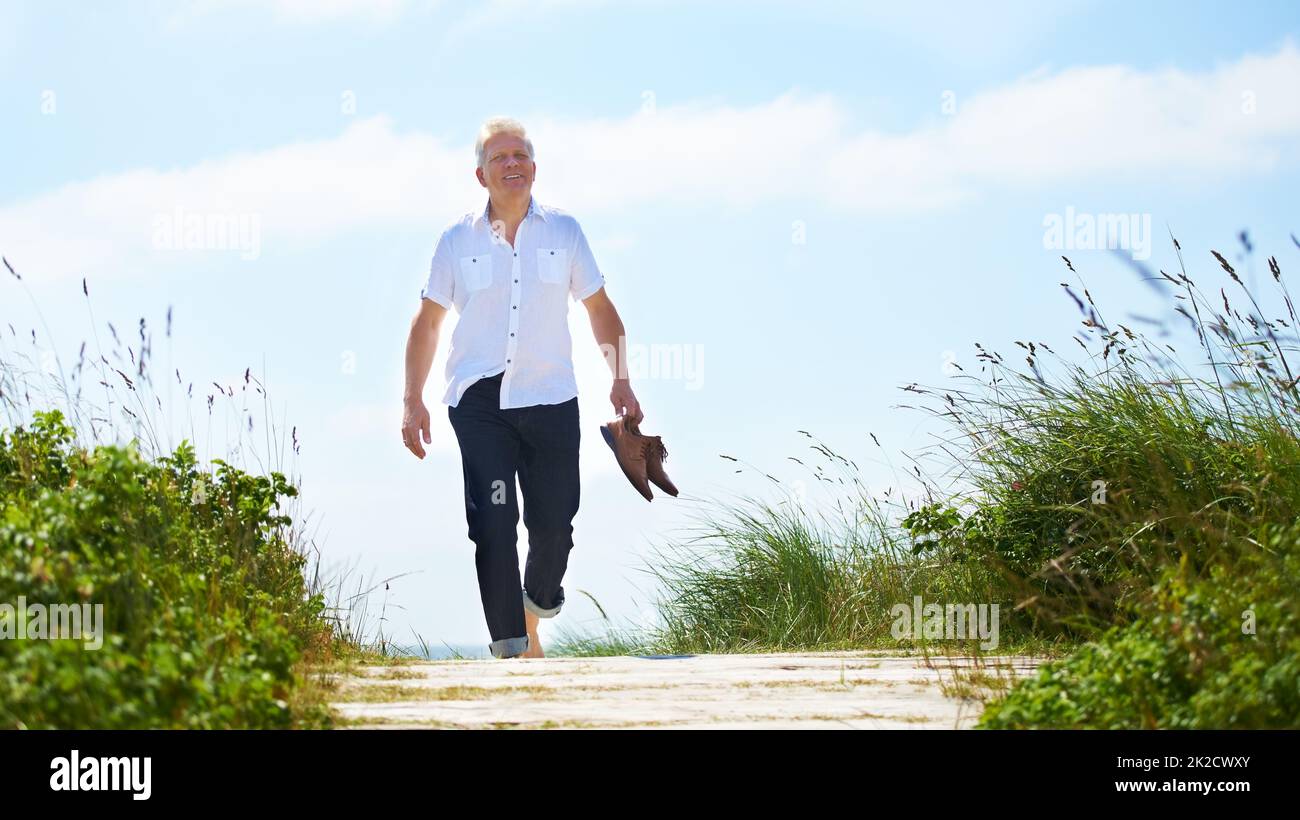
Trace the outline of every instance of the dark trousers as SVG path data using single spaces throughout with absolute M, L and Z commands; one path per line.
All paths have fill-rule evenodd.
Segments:
M 499 396 L 503 374 L 477 380 L 448 412 L 461 452 L 468 534 L 476 548 L 475 557 L 481 598 L 491 639 L 489 649 L 498 659 L 522 654 L 529 648 L 524 609 L 544 618 L 557 616 L 564 602 L 563 580 L 573 542 L 573 521 L 579 506 L 579 413 L 577 396 L 563 403 L 499 409 Z M 530 543 L 521 587 L 517 543 L 518 506 L 515 473 L 523 496 L 523 518 Z

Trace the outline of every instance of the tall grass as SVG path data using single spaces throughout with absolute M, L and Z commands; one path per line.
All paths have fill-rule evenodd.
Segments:
M 896 504 L 867 495 L 850 462 L 805 432 L 839 476 L 817 473 L 826 484 L 845 477 L 854 488 L 853 503 L 838 498 L 834 513 L 813 512 L 791 499 L 773 503 L 751 495 L 716 510 L 706 508 L 694 516 L 693 537 L 659 550 L 645 563 L 660 592 L 659 609 L 662 625 L 657 636 L 666 652 L 700 652 L 854 648 L 891 643 L 892 607 L 903 602 L 910 606 L 914 595 L 938 601 L 987 601 L 998 599 L 999 579 L 977 564 L 951 562 L 946 546 L 920 558 L 907 530 L 890 517 Z M 1012 626 L 1007 639 L 1023 638 Z
M 1038 650 L 1073 647 L 1142 620 L 1174 571 L 1187 584 L 1252 560 L 1275 526 L 1292 524 L 1300 507 L 1300 451 L 1294 306 L 1276 258 L 1267 261 L 1273 292 L 1269 301 L 1248 289 L 1233 263 L 1215 250 L 1206 256 L 1218 278 L 1209 297 L 1186 270 L 1181 245 L 1170 237 L 1180 268 L 1174 273 L 1139 270 L 1147 285 L 1165 296 L 1168 317 L 1112 319 L 1101 311 L 1071 260 L 1063 257 L 1064 291 L 1081 315 L 1068 356 L 1040 341 L 1020 340 L 1015 360 L 976 344 L 978 369 L 938 386 L 906 385 L 916 402 L 903 406 L 941 420 L 944 431 L 936 444 L 910 456 L 918 490 L 909 497 L 867 494 L 857 465 L 809 435 L 820 458 L 814 477 L 844 495 L 828 517 L 796 503 L 772 503 L 752 497 L 704 504 L 688 539 L 675 539 L 645 563 L 661 592 L 657 604 L 662 625 L 642 639 L 660 651 L 680 652 L 912 646 L 892 637 L 890 608 L 919 594 L 927 601 L 1002 604 L 1001 649 Z M 1183 352 L 1164 341 L 1181 329 L 1190 346 Z M 1253 249 L 1243 233 L 1243 265 L 1254 264 Z M 955 651 L 979 651 L 970 641 Z
M 1199 356 L 1189 358 L 1118 321 L 1108 322 L 1081 281 L 1082 300 L 1064 284 L 1083 317 L 1076 340 L 1086 353 L 1084 363 L 1072 362 L 1040 342 L 1022 341 L 1025 367 L 1011 367 L 996 353 L 981 352 L 984 374 L 966 378 L 972 389 L 946 392 L 941 404 L 926 407 L 950 421 L 953 434 L 941 448 L 952 466 L 951 478 L 971 488 L 942 503 L 953 515 L 933 531 L 935 538 L 996 569 L 1041 630 L 1059 630 L 1084 638 L 1131 616 L 1131 605 L 1145 597 L 1165 566 L 1185 561 L 1196 571 L 1233 559 L 1236 538 L 1268 524 L 1291 522 L 1300 506 L 1300 398 L 1287 354 L 1295 355 L 1295 312 L 1275 258 L 1268 263 L 1285 316 L 1268 318 L 1225 257 L 1211 252 L 1227 277 L 1244 295 L 1244 316 L 1221 287 L 1216 302 L 1207 298 L 1183 267 L 1181 247 L 1174 241 L 1180 272 L 1158 274 L 1170 288 L 1174 313 L 1189 323 Z
M 584 655 L 815 650 L 878 648 L 927 648 L 920 635 L 901 642 L 892 636 L 894 605 L 911 605 L 915 595 L 931 602 L 989 602 L 1007 599 L 1007 589 L 999 575 L 979 563 L 956 560 L 952 546 L 918 539 L 903 521 L 919 502 L 887 494 L 877 497 L 868 493 L 855 464 L 806 431 L 798 431 L 809 439 L 813 457 L 789 458 L 807 467 L 814 481 L 840 496 L 824 506 L 805 505 L 774 477 L 730 455 L 722 458 L 745 464 L 781 487 L 784 498 L 774 501 L 748 494 L 725 502 L 697 501 L 685 535 L 654 550 L 642 567 L 653 585 L 658 624 L 650 629 L 606 626 L 605 634 L 566 636 L 558 652 Z M 1052 645 L 1014 619 L 1003 621 L 1000 641 L 1027 652 L 1051 652 Z M 976 651 L 973 636 L 958 649 Z

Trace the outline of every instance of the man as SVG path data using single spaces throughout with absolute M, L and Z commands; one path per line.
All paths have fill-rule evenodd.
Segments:
M 451 340 L 444 402 L 460 448 L 469 536 L 473 540 L 480 592 L 495 657 L 544 657 L 537 633 L 538 618 L 557 616 L 564 601 L 562 582 L 572 545 L 572 522 L 579 505 L 579 414 L 567 319 L 569 297 L 586 305 L 594 335 L 615 375 L 609 397 L 616 413 L 640 421 L 644 417 L 624 371 L 624 326 L 604 287 L 605 282 L 578 222 L 569 214 L 536 202 L 531 193 L 536 173 L 533 146 L 519 121 L 495 117 L 483 124 L 476 143 L 477 179 L 489 194 L 485 209 L 465 215 L 442 232 L 408 340 L 402 437 L 406 447 L 423 460 L 430 437 L 430 416 L 422 397 L 445 315 L 454 307 L 460 316 Z M 530 545 L 521 587 L 518 565 L 516 472 L 523 497 L 523 515 Z

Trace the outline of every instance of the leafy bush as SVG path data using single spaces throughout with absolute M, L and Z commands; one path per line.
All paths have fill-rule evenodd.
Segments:
M 86 649 L 81 640 L 0 640 L 0 726 L 38 728 L 258 728 L 319 725 L 329 720 L 321 706 L 295 703 L 295 665 L 313 645 L 329 639 L 322 596 L 307 594 L 303 570 L 305 556 L 293 546 L 280 504 L 297 492 L 278 471 L 267 477 L 252 476 L 216 459 L 213 475 L 199 469 L 192 447 L 185 442 L 170 455 L 149 461 L 132 446 L 80 447 L 60 411 L 36 412 L 32 425 L 0 433 L 0 603 L 101 604 L 104 641 L 100 649 Z
M 984 712 L 980 724 L 982 728 L 1300 728 L 1300 603 L 1293 594 L 1300 582 L 1300 526 L 1268 529 L 1259 539 L 1242 539 L 1236 564 L 1215 566 L 1205 578 L 1190 577 L 1188 561 L 1169 570 L 1134 622 L 1114 629 L 1062 661 L 1050 663 Z

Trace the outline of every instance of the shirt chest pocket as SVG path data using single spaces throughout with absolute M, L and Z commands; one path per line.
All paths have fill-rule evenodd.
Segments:
M 465 256 L 459 258 L 459 265 L 462 279 L 468 292 L 474 292 L 488 287 L 492 281 L 492 259 L 490 255 Z
M 543 283 L 567 285 L 569 281 L 569 254 L 566 248 L 539 248 L 537 252 L 538 258 L 538 277 Z

